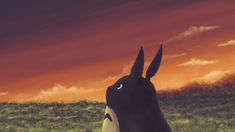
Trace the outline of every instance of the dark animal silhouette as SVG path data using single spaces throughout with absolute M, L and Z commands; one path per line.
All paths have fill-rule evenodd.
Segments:
M 162 113 L 159 106 L 157 94 L 153 84 L 152 84 L 150 80 L 157 72 L 161 62 L 162 56 L 162 45 L 158 51 L 155 57 L 149 66 L 146 73 L 146 78 L 142 77 L 143 70 L 144 66 L 144 52 L 142 46 L 132 68 L 130 74 L 121 78 L 114 84 L 107 89 L 106 94 L 106 100 L 107 106 L 113 110 L 116 114 L 118 119 L 119 124 L 119 128 L 121 132 L 172 132 Z M 106 113 L 106 118 L 108 117 L 110 121 L 112 121 L 111 117 Z

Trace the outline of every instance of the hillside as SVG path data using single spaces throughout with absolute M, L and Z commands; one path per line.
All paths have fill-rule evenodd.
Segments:
M 235 132 L 235 76 L 231 75 L 213 84 L 200 84 L 196 83 L 188 85 L 179 90 L 168 92 L 163 92 L 159 93 L 160 104 L 165 116 L 174 132 Z M 79 101 L 81 102 L 69 103 L 0 103 L 0 131 L 34 131 L 57 131 L 62 132 L 66 131 L 73 132 L 99 132 L 101 128 L 105 104 L 100 102 Z
M 235 75 L 231 75 L 224 78 L 219 81 L 212 84 L 205 84 L 193 83 L 186 86 L 178 90 L 173 91 L 169 92 L 165 92 L 159 93 L 159 97 L 161 106 L 170 124 L 174 131 L 181 132 L 193 131 L 202 132 L 235 132 Z

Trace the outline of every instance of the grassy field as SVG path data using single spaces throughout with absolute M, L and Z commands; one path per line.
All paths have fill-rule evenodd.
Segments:
M 173 131 L 178 132 L 235 132 L 235 79 L 231 77 L 216 83 L 208 85 L 204 84 L 192 84 L 185 87 L 179 91 L 165 92 L 159 93 L 159 97 L 161 108 Z M 22 132 L 27 131 L 38 132 L 42 131 L 71 132 L 100 132 L 101 130 L 105 104 L 103 103 L 97 102 L 79 101 L 81 102 L 69 103 L 0 103 L 0 132 Z

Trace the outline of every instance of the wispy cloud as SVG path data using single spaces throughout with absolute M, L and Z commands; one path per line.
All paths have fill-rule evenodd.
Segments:
M 195 78 L 194 77 L 193 81 L 200 82 L 207 82 L 212 83 L 217 81 L 227 75 L 232 73 L 232 71 L 230 70 L 223 71 L 219 70 L 215 70 L 213 71 L 212 71 L 208 73 L 201 77 Z
M 8 95 L 8 92 L 0 92 L 0 96 L 3 96 Z
M 222 47 L 229 46 L 233 46 L 231 45 L 235 46 L 235 40 L 231 40 L 227 41 L 228 42 L 218 44 L 217 47 Z
M 220 26 L 192 26 L 190 27 L 186 30 L 172 37 L 165 41 L 165 43 L 167 43 L 177 40 L 179 40 L 192 37 L 193 36 L 194 36 L 207 31 L 213 30 L 219 27 Z
M 102 80 L 101 79 L 101 83 L 103 83 L 116 80 L 120 78 L 125 75 L 128 75 L 129 73 L 133 62 L 129 62 L 131 63 L 124 65 L 121 72 L 119 72 L 121 73 L 113 76 L 109 76 Z
M 94 92 L 100 91 L 100 89 L 90 89 L 79 87 L 74 86 L 68 87 L 65 86 L 60 84 L 55 84 L 51 89 L 45 90 L 41 90 L 39 94 L 31 99 L 33 101 L 61 101 L 76 100 L 80 99 L 80 96 L 86 94 Z
M 184 56 L 187 54 L 185 53 L 180 53 L 178 54 L 171 54 L 163 56 L 164 61 L 165 60 L 172 59 Z
M 121 77 L 121 75 L 118 75 L 114 76 L 109 76 L 106 78 L 102 80 L 101 79 L 101 83 L 106 83 L 104 82 L 112 81 L 116 80 Z
M 196 58 L 191 58 L 191 59 L 185 62 L 178 65 L 179 66 L 197 66 L 195 65 L 200 66 L 204 66 L 217 63 L 217 61 L 213 60 L 203 60 Z

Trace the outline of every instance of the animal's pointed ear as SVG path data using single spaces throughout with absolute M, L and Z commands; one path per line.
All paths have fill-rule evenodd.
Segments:
M 162 45 L 161 45 L 156 55 L 149 66 L 146 73 L 146 79 L 148 80 L 152 79 L 150 78 L 153 77 L 157 72 L 161 63 L 162 57 L 162 49 L 163 51 Z
M 137 80 L 141 78 L 143 73 L 144 63 L 144 53 L 143 48 L 142 46 L 135 61 L 132 67 L 130 75 L 131 75 L 131 79 L 132 78 L 135 80 Z

